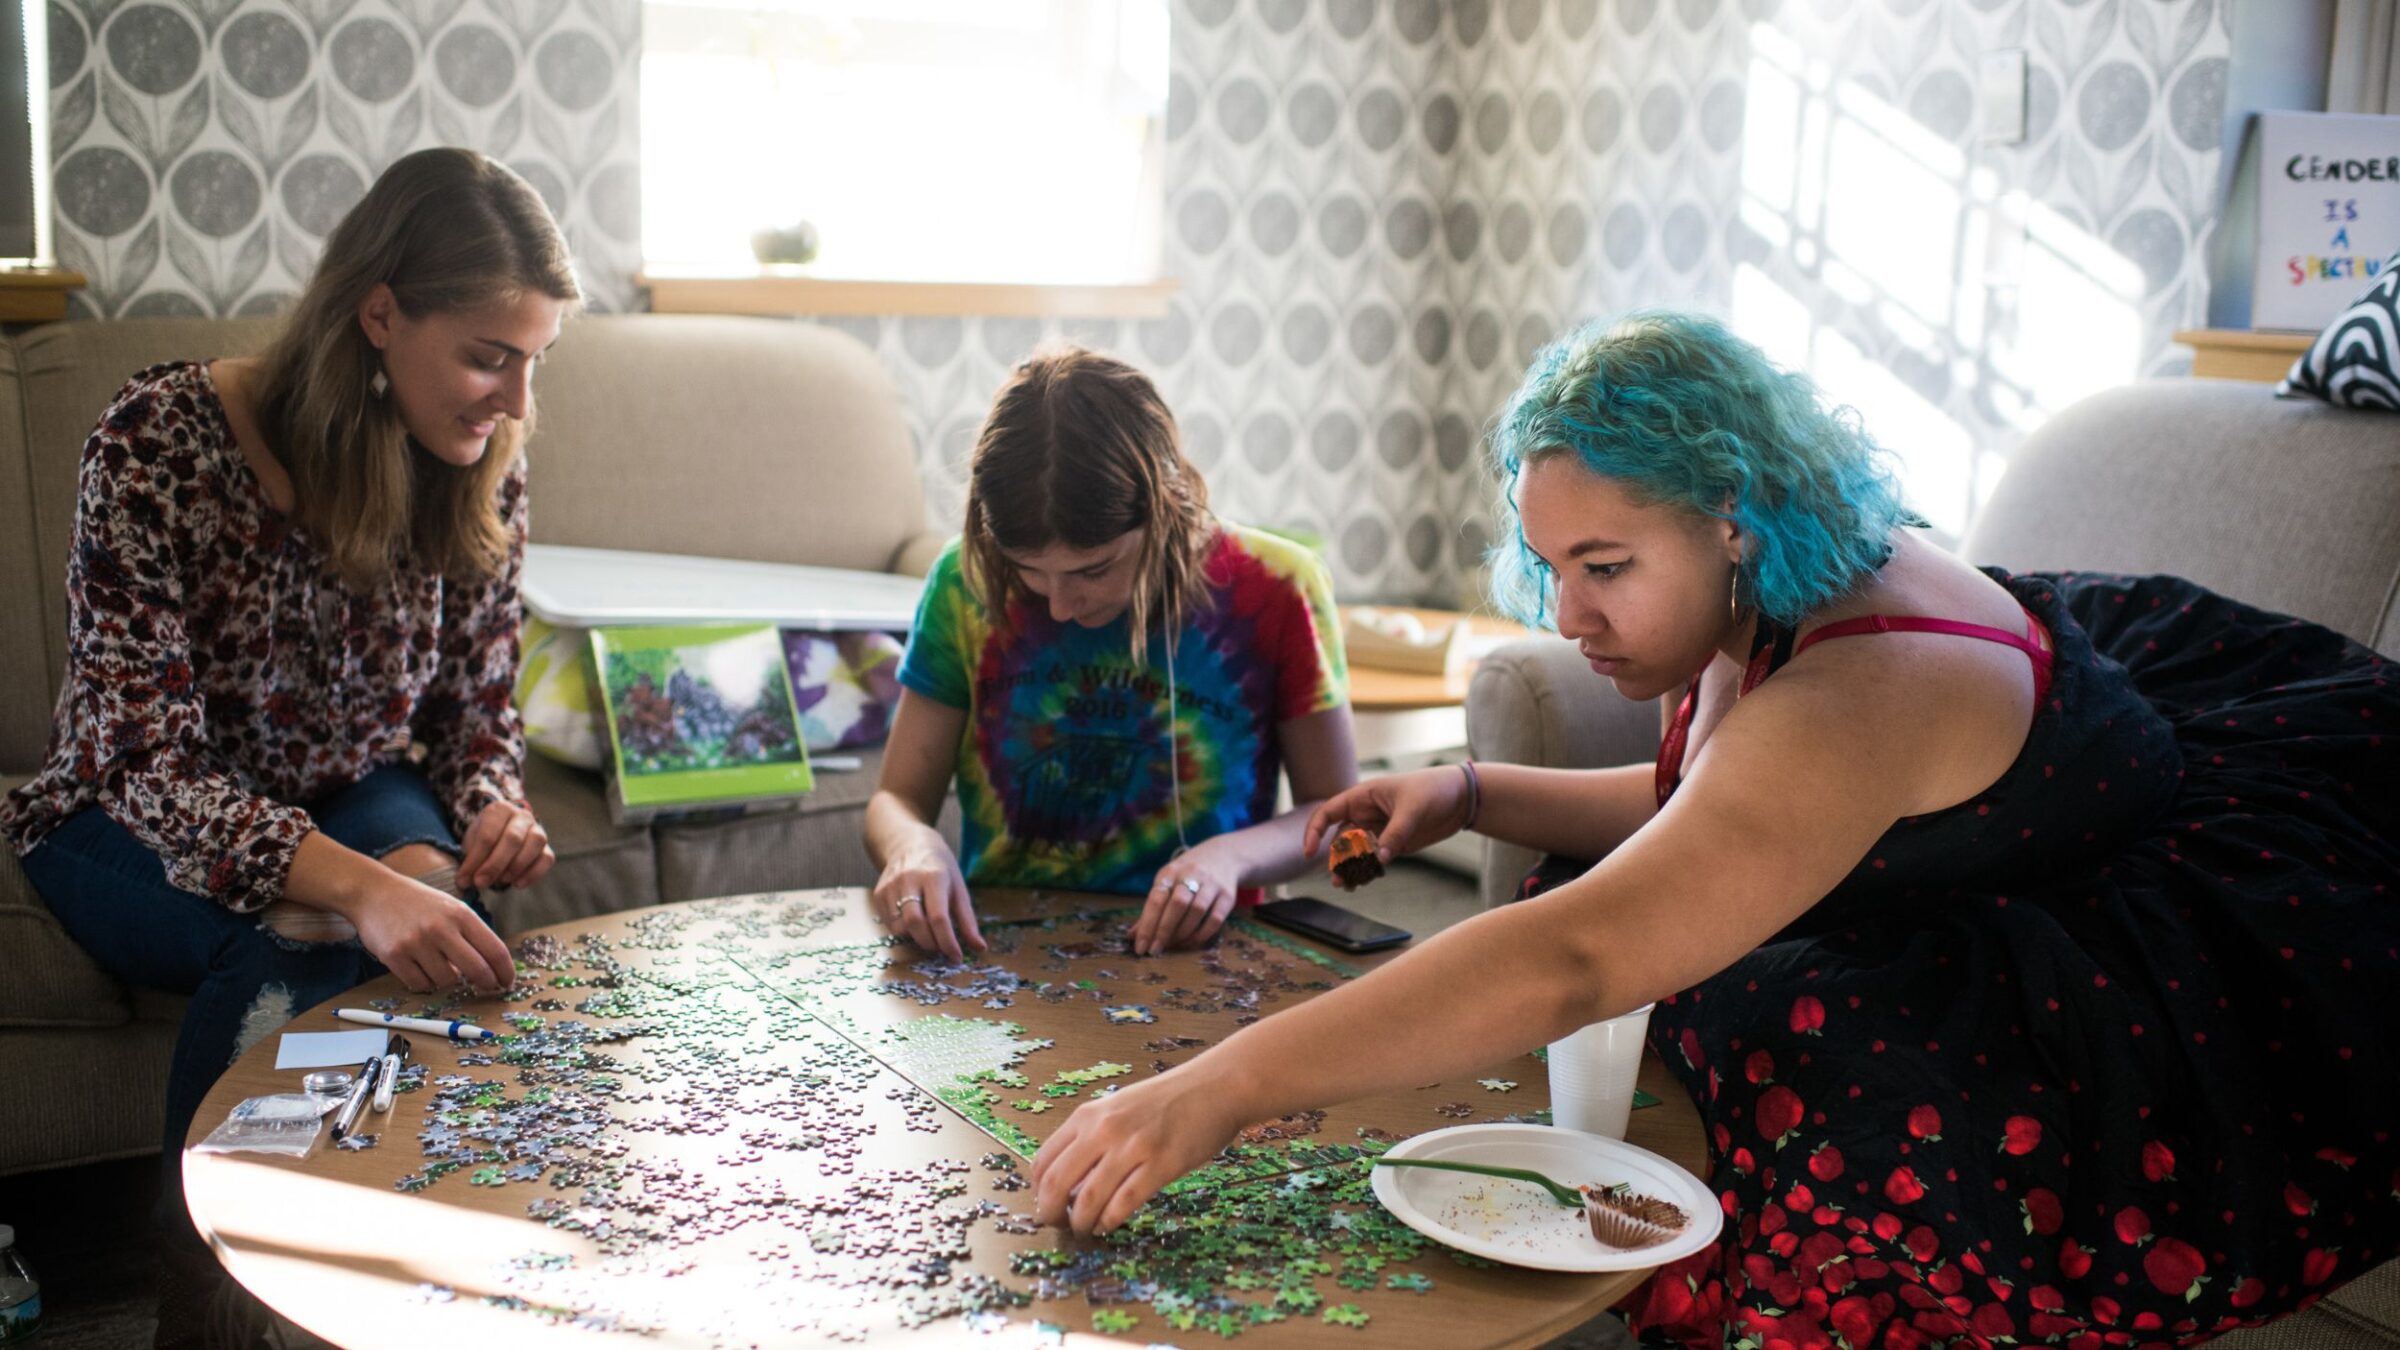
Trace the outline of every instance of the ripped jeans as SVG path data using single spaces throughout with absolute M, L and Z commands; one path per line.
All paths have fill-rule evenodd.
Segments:
M 163 1140 L 165 1181 L 159 1216 L 171 1241 L 197 1242 L 182 1201 L 180 1152 L 203 1097 L 235 1058 L 300 1012 L 385 972 L 356 939 L 303 944 L 268 931 L 257 914 L 241 914 L 170 884 L 160 858 L 96 806 L 68 818 L 21 860 L 26 876 L 66 931 L 106 972 L 131 985 L 190 996 L 169 1070 Z M 422 774 L 407 765 L 386 765 L 351 786 L 304 805 L 321 833 L 355 851 L 377 859 L 409 844 L 427 844 L 458 858 L 458 841 Z M 466 899 L 489 924 L 489 916 L 470 892 Z

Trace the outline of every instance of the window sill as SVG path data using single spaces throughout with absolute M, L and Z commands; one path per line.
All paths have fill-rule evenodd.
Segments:
M 708 274 L 660 269 L 637 273 L 636 283 L 649 289 L 654 312 L 770 315 L 1080 317 L 1144 319 L 1164 317 L 1181 284 L 1171 279 L 1124 285 L 1061 285 L 887 281 L 823 278 L 788 269 L 768 269 L 745 275 Z
M 81 273 L 55 268 L 25 268 L 21 269 L 0 269 L 0 322 L 39 322 L 66 318 L 68 293 L 87 285 L 87 278 Z

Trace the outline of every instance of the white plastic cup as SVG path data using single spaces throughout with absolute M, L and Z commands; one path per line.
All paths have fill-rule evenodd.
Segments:
M 1549 1045 L 1547 1057 L 1554 1125 L 1622 1140 L 1626 1134 L 1652 1006 L 1647 1005 L 1625 1014 L 1587 1026 Z

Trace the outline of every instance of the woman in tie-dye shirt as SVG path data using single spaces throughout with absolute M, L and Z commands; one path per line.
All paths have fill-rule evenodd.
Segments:
M 871 900 L 877 919 L 917 944 L 956 957 L 981 945 L 968 884 L 1070 888 L 1146 896 L 1132 939 L 1138 953 L 1207 940 L 1238 904 L 1256 903 L 1261 887 L 1306 868 L 1301 829 L 1311 806 L 1356 780 L 1346 670 L 1327 572 L 1313 553 L 1268 534 L 1218 522 L 1208 510 L 1206 484 L 1182 453 L 1174 419 L 1146 377 L 1123 363 L 1075 347 L 1049 350 L 1020 365 L 999 393 L 974 449 L 964 534 L 936 563 L 919 607 L 881 780 L 866 813 L 866 845 L 882 871 Z M 954 779 L 963 813 L 962 848 L 955 857 L 933 823 Z M 1279 772 L 1289 773 L 1295 810 L 1275 815 Z

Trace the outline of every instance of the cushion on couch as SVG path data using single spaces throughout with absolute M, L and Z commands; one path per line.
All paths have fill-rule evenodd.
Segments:
M 660 903 L 653 833 L 647 829 L 618 827 L 610 821 L 598 774 L 561 765 L 536 754 L 527 756 L 525 779 L 530 806 L 548 833 L 558 860 L 551 873 L 533 886 L 483 896 L 501 933 L 510 937 L 546 925 Z
M 539 542 L 883 571 L 924 532 L 922 489 L 897 389 L 869 349 L 844 333 L 810 325 L 746 317 L 645 314 L 581 317 L 569 322 L 537 381 L 538 423 L 529 450 L 533 537 Z
M 138 1018 L 112 1028 L 32 1028 L 12 1030 L 0 1045 L 0 1069 L 8 1088 L 0 1094 L 0 1174 L 156 1153 L 160 1145 L 168 1069 L 179 1021 Z
M 32 886 L 13 853 L 0 848 L 0 952 L 7 953 L 7 975 L 0 979 L 0 1028 L 99 1028 L 120 1026 L 133 1016 L 124 986 L 99 968 L 57 921 Z M 0 795 L 28 780 L 26 776 L 0 776 Z
M 0 607 L 0 772 L 32 773 L 44 760 L 62 665 L 54 663 L 50 616 L 63 613 L 63 567 L 57 575 L 42 571 L 32 479 L 20 466 L 10 465 L 0 475 L 0 578 L 11 579 L 9 601 Z M 23 411 L 15 374 L 16 352 L 0 345 L 0 427 L 21 426 Z
M 1963 543 L 1969 560 L 2023 570 L 2065 569 L 2175 574 L 2256 606 L 2322 623 L 2388 655 L 2399 655 L 2400 509 L 2400 437 L 2390 420 L 2302 400 L 2278 400 L 2264 384 L 2200 379 L 2146 381 L 2093 395 L 2054 417 L 2024 442 Z
M 2400 411 L 2400 253 L 2383 262 L 2377 280 L 2323 330 L 2276 388 L 2279 395 L 2316 398 L 2338 406 L 2359 410 Z

